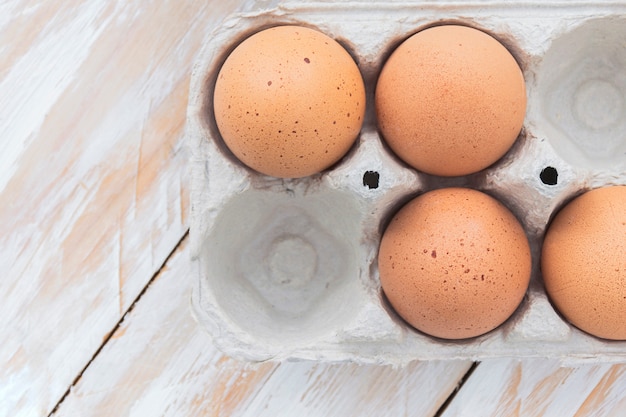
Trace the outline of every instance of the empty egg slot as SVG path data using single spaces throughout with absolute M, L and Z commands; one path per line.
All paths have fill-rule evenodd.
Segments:
M 288 193 L 269 193 L 265 191 L 249 190 L 233 198 L 227 203 L 206 240 L 201 258 L 203 271 L 208 287 L 220 309 L 241 329 L 258 339 L 261 344 L 274 343 L 286 346 L 306 344 L 338 329 L 351 318 L 358 301 L 353 295 L 359 291 L 360 282 L 352 278 L 359 275 L 360 262 L 358 242 L 352 239 L 360 234 L 360 217 L 357 203 L 348 195 L 332 190 L 321 190 L 316 193 L 307 193 L 302 189 L 295 189 Z
M 626 19 L 607 18 L 588 21 L 556 39 L 549 48 L 537 73 L 537 86 L 532 99 L 537 102 L 537 117 L 555 151 L 570 164 L 590 169 L 626 168 L 626 71 L 626 50 L 623 45 L 626 34 Z

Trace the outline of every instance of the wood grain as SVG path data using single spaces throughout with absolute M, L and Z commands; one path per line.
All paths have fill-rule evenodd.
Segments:
M 192 273 L 187 251 L 185 245 L 169 262 L 165 271 L 158 276 L 72 390 L 55 415 L 59 417 L 76 416 L 259 416 L 326 416 L 403 415 L 430 416 L 440 407 L 472 363 L 467 361 L 433 362 L 415 362 L 404 368 L 385 366 L 361 366 L 349 363 L 332 364 L 312 362 L 244 363 L 225 357 L 212 346 L 208 336 L 191 318 L 189 300 Z
M 182 142 L 191 67 L 201 43 L 221 17 L 235 8 L 237 2 L 119 1 L 52 2 L 20 0 L 0 3 L 0 266 L 4 279 L 0 280 L 0 315 L 3 319 L 0 349 L 0 417 L 47 415 L 187 229 L 186 153 Z
M 559 416 L 596 417 L 623 416 L 626 409 L 626 364 L 587 364 L 567 365 L 552 359 L 499 359 L 482 362 L 462 387 L 442 417 L 481 416 L 521 416 L 528 417 Z

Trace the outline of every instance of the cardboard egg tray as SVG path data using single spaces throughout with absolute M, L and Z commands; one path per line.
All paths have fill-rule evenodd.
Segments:
M 261 2 L 227 19 L 206 41 L 192 74 L 186 133 L 190 152 L 191 198 L 190 239 L 194 268 L 192 304 L 197 321 L 210 332 L 215 345 L 233 357 L 257 361 L 294 358 L 369 363 L 403 364 L 416 359 L 475 359 L 504 356 L 561 358 L 565 360 L 626 361 L 626 342 L 605 341 L 591 336 L 568 324 L 553 308 L 544 290 L 539 264 L 542 239 L 551 217 L 571 198 L 593 187 L 626 183 L 626 4 L 619 2 L 555 2 L 545 1 L 520 3 L 487 1 L 457 2 Z M 381 235 L 390 216 L 409 199 L 431 189 L 460 186 L 481 190 L 499 199 L 520 219 L 531 244 L 534 268 L 526 297 L 512 317 L 494 331 L 468 341 L 437 340 L 410 327 L 393 312 L 381 292 L 376 259 Z M 318 175 L 297 179 L 280 179 L 261 175 L 241 164 L 224 145 L 216 126 L 211 102 L 217 73 L 228 55 L 242 40 L 261 29 L 282 24 L 297 24 L 315 28 L 340 42 L 352 54 L 364 78 L 368 102 L 364 124 L 355 145 L 339 163 Z M 471 26 L 491 34 L 508 48 L 522 68 L 527 86 L 528 105 L 523 130 L 511 150 L 493 166 L 470 176 L 448 178 L 426 175 L 407 166 L 390 151 L 378 131 L 373 107 L 376 79 L 387 57 L 404 39 L 426 27 L 452 23 Z

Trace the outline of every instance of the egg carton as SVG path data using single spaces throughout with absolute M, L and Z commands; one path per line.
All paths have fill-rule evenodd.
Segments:
M 255 361 L 290 359 L 351 360 L 362 363 L 404 364 L 417 359 L 480 359 L 490 357 L 554 357 L 566 360 L 626 361 L 626 342 L 604 341 L 589 335 L 568 324 L 551 305 L 543 286 L 539 263 L 542 240 L 549 220 L 568 200 L 590 188 L 626 182 L 626 5 L 622 2 L 539 1 L 404 2 L 256 2 L 249 9 L 230 16 L 208 37 L 192 72 L 186 131 L 190 151 L 191 199 L 190 234 L 193 269 L 192 310 L 198 322 L 209 331 L 216 346 L 232 357 Z M 386 221 L 408 200 L 429 190 L 457 185 L 484 191 L 502 202 L 520 219 L 530 241 L 533 259 L 531 283 L 522 304 L 504 324 L 483 336 L 461 341 L 437 340 L 410 327 L 394 313 L 382 294 L 377 267 L 377 252 Z M 340 162 L 320 174 L 298 179 L 281 179 L 262 175 L 242 165 L 226 147 L 217 129 L 212 106 L 213 89 L 219 69 L 230 52 L 244 39 L 263 28 L 291 23 L 314 28 L 337 40 L 352 54 L 362 73 L 367 93 L 367 108 L 362 130 L 354 146 Z M 482 29 L 506 46 L 521 66 L 526 82 L 528 105 L 524 127 L 513 147 L 502 159 L 483 171 L 462 177 L 446 178 L 419 173 L 399 160 L 386 145 L 377 128 L 373 105 L 376 79 L 391 51 L 410 35 L 430 26 L 457 23 Z

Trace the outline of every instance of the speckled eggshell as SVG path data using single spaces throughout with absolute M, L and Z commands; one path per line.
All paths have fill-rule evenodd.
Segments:
M 316 30 L 297 26 L 277 26 L 254 34 L 237 46 L 225 61 L 217 77 L 213 98 L 215 117 L 219 131 L 228 148 L 246 165 L 266 175 L 287 178 L 303 177 L 317 173 L 336 163 L 351 147 L 358 135 L 363 121 L 365 106 L 365 91 L 362 77 L 354 60 L 338 42 Z
M 382 289 L 392 307 L 404 320 L 417 329 L 432 336 L 447 339 L 464 339 L 484 334 L 502 324 L 517 308 L 524 296 L 530 280 L 531 258 L 529 244 L 523 229 L 513 214 L 497 200 L 479 191 L 462 188 L 447 188 L 428 192 L 410 201 L 394 216 L 383 235 L 379 251 L 378 264 Z
M 392 54 L 382 69 L 376 88 L 375 102 L 378 121 L 382 135 L 393 151 L 404 161 L 418 170 L 439 176 L 458 176 L 477 172 L 491 165 L 504 155 L 516 140 L 524 121 L 526 106 L 526 93 L 523 75 L 515 59 L 499 41 L 479 30 L 459 25 L 444 25 L 423 30 L 404 41 Z
M 616 340 L 626 340 L 626 186 L 610 186 L 589 191 L 574 199 L 559 212 L 551 223 L 545 237 L 542 252 L 542 270 L 545 287 L 552 302 L 564 317 L 573 324 L 584 331 L 601 338 Z

